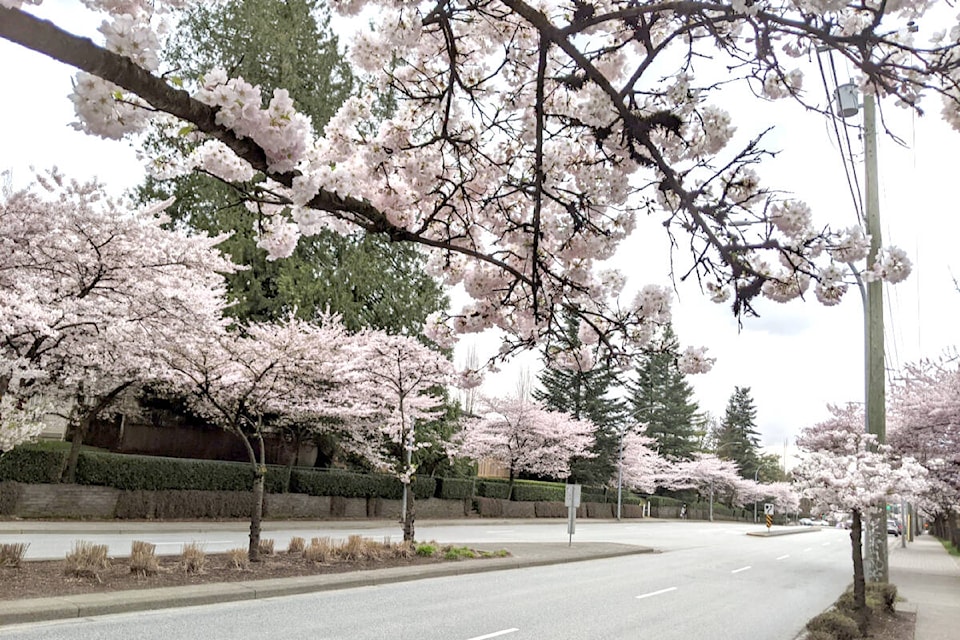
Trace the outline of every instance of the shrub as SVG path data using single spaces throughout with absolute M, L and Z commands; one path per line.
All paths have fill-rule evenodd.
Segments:
M 324 563 L 328 562 L 334 557 L 335 549 L 330 537 L 312 538 L 309 546 L 304 549 L 304 558 L 313 562 Z
M 500 479 L 478 479 L 476 483 L 476 495 L 482 497 L 490 498 L 507 499 L 510 494 L 510 484 L 508 480 Z
M 68 452 L 63 448 L 52 449 L 39 444 L 30 444 L 16 447 L 0 456 L 0 480 L 13 481 L 28 484 L 46 484 L 59 482 L 60 474 L 66 460 Z
M 6 543 L 0 545 L 0 567 L 19 567 L 22 560 L 29 546 L 29 543 Z
M 22 496 L 23 489 L 21 484 L 17 482 L 8 481 L 6 482 L 0 482 L 0 515 L 13 515 L 18 504 Z
M 331 470 L 294 470 L 291 481 L 291 492 L 317 496 L 333 496 L 351 498 L 369 498 L 400 499 L 402 495 L 402 485 L 397 478 L 384 474 L 370 474 Z M 426 477 L 414 477 L 412 484 L 414 496 L 418 499 L 427 499 L 434 495 L 436 488 L 436 478 Z
M 426 543 L 422 543 L 415 546 L 415 552 L 417 556 L 426 557 L 434 557 L 437 553 L 437 548 L 434 544 Z
M 838 611 L 830 611 L 820 614 L 809 621 L 806 626 L 809 631 L 827 634 L 836 640 L 854 640 L 860 637 L 859 629 L 856 622 L 851 618 Z
M 99 578 L 99 572 L 109 566 L 107 555 L 108 549 L 107 545 L 97 545 L 87 541 L 75 541 L 70 551 L 66 555 L 65 573 L 77 577 L 90 577 Z
M 565 485 L 560 483 L 539 482 L 533 481 L 516 481 L 513 491 L 513 501 L 535 502 L 554 501 L 564 502 L 565 497 Z
M 194 542 L 183 545 L 180 558 L 180 567 L 187 573 L 201 573 L 205 567 L 206 561 L 206 555 L 202 544 Z
M 457 547 L 453 546 L 445 549 L 443 555 L 444 559 L 449 560 L 460 560 L 465 558 L 469 559 L 477 557 L 477 553 L 468 547 Z
M 306 546 L 306 540 L 302 537 L 292 537 L 289 542 L 287 550 L 287 554 L 294 553 L 302 553 Z
M 139 575 L 146 576 L 155 574 L 159 569 L 159 562 L 155 554 L 156 545 L 143 541 L 135 540 L 131 542 L 130 572 Z
M 414 557 L 416 554 L 413 542 L 409 541 L 404 541 L 397 543 L 391 543 L 386 539 L 384 543 L 386 553 L 387 555 L 395 558 L 408 559 Z
M 897 598 L 897 586 L 889 583 L 871 582 L 866 584 L 866 594 L 868 602 L 868 606 L 872 609 L 879 610 L 884 610 L 891 613 L 894 611 Z
M 275 539 L 261 539 L 259 542 L 259 553 L 263 555 L 273 555 L 275 546 Z
M 248 550 L 242 547 L 228 550 L 227 553 L 228 558 L 232 567 L 241 571 L 249 569 L 249 559 Z
M 450 478 L 437 478 L 437 497 L 444 499 L 467 499 L 473 497 L 474 489 L 474 479 Z

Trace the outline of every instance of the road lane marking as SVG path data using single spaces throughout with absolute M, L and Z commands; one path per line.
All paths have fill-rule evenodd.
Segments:
M 486 640 L 504 635 L 515 632 L 519 630 L 518 628 L 511 628 L 484 635 L 478 636 L 468 639 L 469 640 Z
M 788 554 L 786 554 L 776 558 L 776 560 L 781 560 L 789 558 L 791 556 Z
M 738 569 L 732 570 L 731 573 L 734 574 L 742 572 L 748 570 L 752 568 L 751 566 L 746 566 Z
M 677 587 L 671 587 L 652 592 L 636 596 L 636 599 L 641 599 L 663 594 L 677 590 Z
M 808 547 L 803 550 L 803 552 L 808 552 L 812 550 L 812 547 Z
M 824 544 L 823 542 L 821 546 L 828 546 L 832 543 L 828 542 L 825 542 Z

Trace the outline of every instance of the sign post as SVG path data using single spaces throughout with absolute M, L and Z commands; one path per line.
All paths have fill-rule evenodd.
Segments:
M 568 533 L 569 539 L 568 546 L 572 546 L 572 536 L 575 532 L 576 510 L 580 505 L 581 501 L 581 485 L 577 484 L 567 484 L 565 487 L 565 505 L 568 509 Z
M 764 510 L 766 525 L 768 532 L 772 526 L 773 515 L 774 513 L 774 504 L 770 503 L 764 503 Z

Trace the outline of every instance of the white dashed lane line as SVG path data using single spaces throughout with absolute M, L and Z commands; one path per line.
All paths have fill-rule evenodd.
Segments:
M 486 640 L 506 635 L 520 630 L 517 628 L 511 628 L 483 635 L 474 637 L 467 640 Z
M 790 556 L 789 554 L 785 554 L 776 558 L 776 560 L 783 560 L 789 558 Z
M 671 587 L 656 591 L 643 594 L 636 596 L 636 599 L 642 599 L 663 594 L 677 590 L 677 587 Z
M 732 574 L 736 574 L 750 569 L 753 568 L 750 566 L 746 566 L 731 571 Z

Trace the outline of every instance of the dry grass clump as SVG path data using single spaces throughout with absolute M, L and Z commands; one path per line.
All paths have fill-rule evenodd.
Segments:
M 346 541 L 341 545 L 339 555 L 343 560 L 354 561 L 375 560 L 380 558 L 382 554 L 382 545 L 372 540 L 364 538 L 359 535 L 350 535 Z
M 194 542 L 183 545 L 180 558 L 180 567 L 187 573 L 201 573 L 205 567 L 206 561 L 206 554 L 202 544 Z
M 159 561 L 155 554 L 156 547 L 154 544 L 143 541 L 135 540 L 131 543 L 130 572 L 143 576 L 155 575 L 159 569 Z
M 259 553 L 263 555 L 273 555 L 275 546 L 275 539 L 261 539 L 259 542 Z
M 247 548 L 239 548 L 230 549 L 226 552 L 229 560 L 232 567 L 239 570 L 244 571 L 249 569 L 249 556 Z
M 0 566 L 7 567 L 19 567 L 22 560 L 29 546 L 29 543 L 8 543 L 4 544 L 0 544 Z
M 309 546 L 304 549 L 303 554 L 306 560 L 319 563 L 325 563 L 331 561 L 335 556 L 335 552 L 336 548 L 329 537 L 312 538 Z
M 306 546 L 306 540 L 302 537 L 292 537 L 289 542 L 287 550 L 287 554 L 298 553 L 302 553 Z
M 99 579 L 99 573 L 109 565 L 107 555 L 108 549 L 107 545 L 97 545 L 87 541 L 80 540 L 73 543 L 71 551 L 66 554 L 65 574 L 77 577 L 91 577 Z

